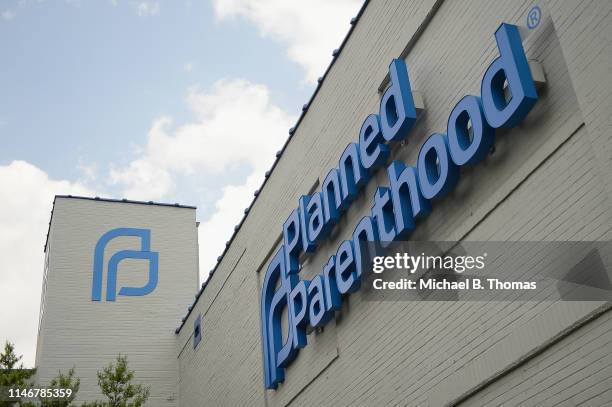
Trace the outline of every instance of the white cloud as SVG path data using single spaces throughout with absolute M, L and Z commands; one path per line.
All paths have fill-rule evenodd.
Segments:
M 136 10 L 139 16 L 144 17 L 148 17 L 158 15 L 160 10 L 159 2 L 145 1 L 140 1 L 135 4 Z
M 98 168 L 97 163 L 87 163 L 81 156 L 78 161 L 77 168 L 82 172 L 84 181 L 88 183 L 92 183 L 97 180 L 98 172 Z
M 210 270 L 214 267 L 217 258 L 223 251 L 225 247 L 225 243 L 232 235 L 234 226 L 238 224 L 244 215 L 244 210 L 253 199 L 253 192 L 261 186 L 263 179 L 263 173 L 260 171 L 255 171 L 240 185 L 229 185 L 224 187 L 222 196 L 215 204 L 215 212 L 207 221 L 203 222 L 199 225 L 198 234 L 200 265 L 200 274 L 203 280 L 207 278 Z
M 81 184 L 60 180 L 53 180 L 42 170 L 24 161 L 14 161 L 7 165 L 0 167 L 0 200 L 2 207 L 0 214 L 0 288 L 0 319 L 2 326 L 2 333 L 9 336 L 0 338 L 0 340 L 9 340 L 15 343 L 17 352 L 24 355 L 23 361 L 26 366 L 33 366 L 35 354 L 44 257 L 43 251 L 54 194 L 92 195 L 91 191 Z
M 172 191 L 173 184 L 171 179 L 171 175 L 165 161 L 165 157 L 158 157 L 155 153 L 150 154 L 146 152 L 130 163 L 126 168 L 118 169 L 111 169 L 110 176 L 110 183 L 121 186 L 125 197 L 132 199 L 158 199 L 166 195 Z M 170 126 L 171 121 L 168 117 L 163 117 L 156 120 L 153 124 L 148 135 L 150 150 L 154 152 L 156 140 L 166 137 L 166 127 Z
M 7 21 L 10 21 L 14 19 L 16 15 L 16 13 L 10 10 L 6 10 L 1 13 L 0 12 L 0 16 L 3 20 Z
M 187 102 L 194 115 L 193 122 L 175 127 L 169 117 L 161 117 L 154 122 L 149 132 L 147 145 L 137 157 L 125 167 L 112 169 L 110 176 L 111 182 L 121 189 L 126 197 L 134 199 L 156 200 L 168 197 L 181 177 L 188 177 L 204 187 L 227 177 L 226 173 L 234 169 L 248 167 L 248 176 L 222 188 L 221 197 L 215 204 L 214 213 L 200 225 L 200 261 L 202 274 L 204 278 L 231 235 L 235 226 L 253 197 L 253 192 L 262 182 L 265 171 L 270 168 L 276 153 L 286 139 L 288 129 L 296 120 L 271 102 L 268 87 L 239 79 L 217 81 L 208 92 L 195 88 L 188 93 Z
M 350 19 L 356 15 L 362 2 L 361 0 L 312 0 L 306 3 L 299 0 L 213 0 L 215 12 L 218 19 L 222 20 L 237 16 L 248 19 L 258 26 L 262 35 L 271 37 L 287 45 L 288 57 L 302 66 L 306 72 L 306 79 L 312 83 L 322 74 L 332 58 L 331 54 L 333 50 L 338 47 L 348 30 Z
M 193 71 L 194 67 L 195 69 L 195 64 L 192 62 L 186 62 L 183 67 L 184 71 L 189 72 Z
M 217 186 L 226 171 L 243 166 L 248 167 L 248 174 L 233 183 L 227 183 L 219 192 L 220 196 L 209 215 L 200 225 L 199 234 L 201 275 L 205 278 L 233 231 L 253 197 L 253 191 L 259 187 L 278 150 L 286 138 L 288 129 L 296 120 L 271 102 L 268 88 L 243 80 L 223 80 L 214 84 L 207 93 L 195 88 L 188 93 L 187 102 L 193 113 L 194 121 L 174 128 L 169 117 L 160 117 L 153 123 L 148 135 L 148 144 L 139 150 L 134 160 L 123 168 L 116 168 L 109 173 L 111 179 L 127 198 L 146 199 L 168 198 L 180 177 L 188 177 L 205 187 L 214 176 Z M 15 343 L 18 352 L 24 354 L 25 366 L 33 366 L 34 362 L 44 257 L 43 250 L 54 194 L 68 194 L 92 196 L 96 193 L 82 183 L 51 179 L 44 171 L 24 161 L 14 161 L 5 166 L 0 166 L 0 231 L 0 318 L 2 331 L 11 334 L 7 339 Z M 84 182 L 93 182 L 96 178 L 97 168 L 80 162 L 79 166 L 85 175 Z

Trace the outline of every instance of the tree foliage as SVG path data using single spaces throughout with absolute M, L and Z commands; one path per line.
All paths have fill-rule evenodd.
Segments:
M 28 380 L 35 374 L 35 369 L 25 369 L 23 363 L 19 363 L 23 356 L 16 356 L 14 349 L 14 345 L 7 341 L 5 344 L 3 353 L 0 354 L 0 386 L 15 387 L 22 386 L 22 387 L 28 384 Z
M 133 383 L 134 371 L 129 369 L 127 357 L 119 355 L 116 360 L 97 372 L 98 384 L 102 393 L 106 400 L 83 403 L 80 407 L 142 407 L 149 397 L 151 387 Z M 35 373 L 36 369 L 25 369 L 21 362 L 22 356 L 16 356 L 14 345 L 6 341 L 4 351 L 0 355 L 0 387 L 11 388 L 30 388 L 34 386 L 30 379 Z M 39 399 L 41 407 L 76 407 L 74 400 L 80 388 L 80 379 L 75 376 L 75 368 L 73 367 L 66 373 L 59 371 L 57 376 L 52 380 L 46 388 L 71 389 L 72 393 L 70 397 L 62 399 Z M 15 401 L 0 401 L 0 407 L 15 406 Z M 18 402 L 20 406 L 27 407 L 36 405 L 31 403 Z
M 57 376 L 53 378 L 47 388 L 58 389 L 71 389 L 72 392 L 70 397 L 59 399 L 48 399 L 40 398 L 40 407 L 71 407 L 76 405 L 73 402 L 79 390 L 80 384 L 80 379 L 75 377 L 75 369 L 73 366 L 66 375 L 61 371 L 59 371 Z
M 103 401 L 99 401 L 83 404 L 83 407 L 139 407 L 143 405 L 149 397 L 150 391 L 150 387 L 132 383 L 134 376 L 134 371 L 128 369 L 128 361 L 126 356 L 119 355 L 115 363 L 111 363 L 102 370 L 97 372 L 98 383 L 102 393 L 108 400 Z
M 6 341 L 3 352 L 0 355 L 0 387 L 9 388 L 23 388 L 30 385 L 29 379 L 35 374 L 35 369 L 25 369 L 21 362 L 22 356 L 16 356 L 14 345 L 7 341 Z M 15 403 L 11 401 L 0 401 L 0 405 L 1 407 L 14 405 Z

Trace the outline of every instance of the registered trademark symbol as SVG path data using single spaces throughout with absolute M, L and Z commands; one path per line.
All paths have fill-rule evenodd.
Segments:
M 527 25 L 529 29 L 533 29 L 537 27 L 539 24 L 541 19 L 542 13 L 540 7 L 536 5 L 532 7 L 527 16 Z

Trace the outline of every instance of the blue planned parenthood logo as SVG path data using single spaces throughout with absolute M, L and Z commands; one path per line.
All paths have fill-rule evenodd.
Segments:
M 121 287 L 118 294 L 126 296 L 143 296 L 152 293 L 157 286 L 158 278 L 158 252 L 154 252 L 150 250 L 150 229 L 126 228 L 117 228 L 109 231 L 102 235 L 95 246 L 94 255 L 93 272 L 92 295 L 92 301 L 101 301 L 103 276 L 106 268 L 104 260 L 104 252 L 108 243 L 116 237 L 125 236 L 139 237 L 141 244 L 140 250 L 122 250 L 113 254 L 108 262 L 107 272 L 106 295 L 106 301 L 115 301 L 117 292 L 117 271 L 119 263 L 125 259 L 139 259 L 148 260 L 149 264 L 148 282 L 143 287 Z
M 445 133 L 432 133 L 421 147 L 415 164 L 411 166 L 397 160 L 387 163 L 391 156 L 389 142 L 405 140 L 410 134 L 416 120 L 416 111 L 407 66 L 403 58 L 392 60 L 389 69 L 390 85 L 382 96 L 379 111 L 366 117 L 359 133 L 359 143 L 349 143 L 339 160 L 337 167 L 332 168 L 322 182 L 321 190 L 299 198 L 298 204 L 283 225 L 282 244 L 268 265 L 261 290 L 260 309 L 265 387 L 274 390 L 285 378 L 285 370 L 307 344 L 308 326 L 316 328 L 325 326 L 342 306 L 342 298 L 360 290 L 364 267 L 361 256 L 368 251 L 368 242 L 377 242 L 383 247 L 389 242 L 405 240 L 416 228 L 416 219 L 429 216 L 433 208 L 430 201 L 441 199 L 450 193 L 459 181 L 460 167 L 476 164 L 484 160 L 494 144 L 495 129 L 515 127 L 524 119 L 538 100 L 536 87 L 517 26 L 504 23 L 494 32 L 499 55 L 486 69 L 480 84 L 480 95 L 466 95 L 451 109 Z M 371 213 L 360 220 L 349 239 L 343 241 L 318 274 L 310 280 L 300 279 L 301 253 L 316 251 L 325 240 L 377 169 L 386 166 L 389 186 L 379 186 L 375 191 Z M 287 327 L 286 340 L 283 334 L 283 326 Z

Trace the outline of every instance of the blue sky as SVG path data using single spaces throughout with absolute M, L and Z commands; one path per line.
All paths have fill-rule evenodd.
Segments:
M 33 365 L 43 266 L 43 244 L 54 194 L 75 194 L 186 203 L 198 206 L 201 278 L 205 278 L 263 178 L 301 109 L 312 93 L 316 81 L 331 60 L 331 51 L 339 45 L 361 4 L 361 0 L 222 0 L 182 1 L 100 0 L 0 0 L 0 206 L 0 326 L 5 337 L 15 343 L 27 366 Z
M 288 61 L 282 43 L 260 37 L 256 26 L 239 20 L 219 22 L 215 17 L 212 4 L 208 2 L 178 2 L 160 5 L 155 15 L 139 15 L 133 4 L 92 1 L 75 3 L 45 2 L 9 7 L 4 8 L 15 10 L 15 18 L 0 23 L 0 47 L 3 51 L 3 62 L 0 78 L 0 116 L 2 120 L 1 135 L 9 140 L 0 153 L 0 164 L 6 164 L 15 159 L 22 159 L 44 168 L 54 178 L 77 178 L 81 176 L 79 164 L 107 166 L 111 163 L 126 164 L 131 158 L 130 144 L 145 144 L 148 129 L 155 118 L 163 114 L 172 116 L 178 121 L 187 121 L 189 116 L 184 100 L 187 89 L 195 84 L 207 85 L 222 77 L 239 77 L 267 85 L 272 93 L 272 101 L 295 113 L 312 90 L 312 86 L 301 82 L 303 73 L 299 65 Z

